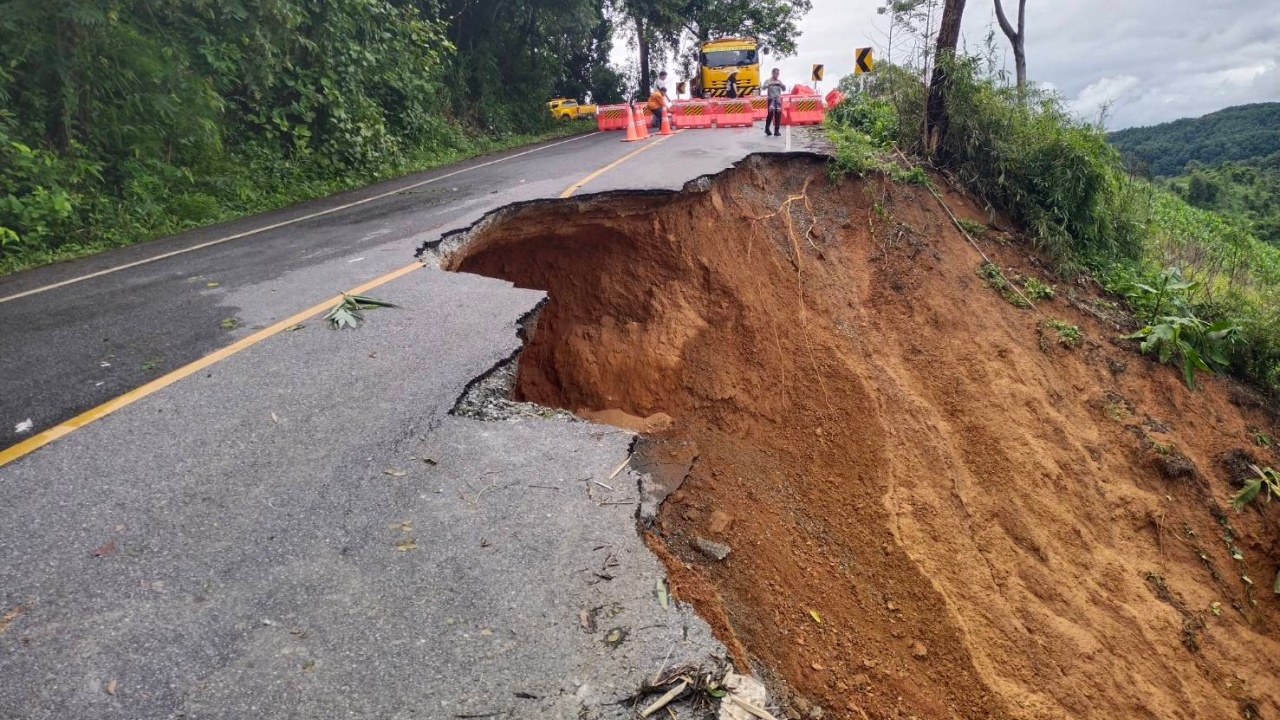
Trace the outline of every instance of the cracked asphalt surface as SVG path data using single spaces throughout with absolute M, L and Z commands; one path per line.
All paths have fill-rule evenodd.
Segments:
M 629 470 L 607 479 L 627 455 L 631 434 L 583 422 L 525 419 L 486 423 L 448 415 L 465 386 L 518 348 L 516 323 L 543 295 L 482 277 L 448 274 L 428 266 L 387 283 L 372 293 L 401 307 L 369 312 L 361 330 L 335 333 L 314 317 L 299 330 L 276 334 L 2 467 L 0 479 L 0 718 L 271 718 L 632 717 L 623 700 L 663 666 L 715 663 L 724 651 L 688 607 L 659 605 L 655 589 L 664 572 L 636 534 L 637 477 Z M 38 432 L 347 289 L 410 263 L 418 246 L 510 202 L 553 196 L 637 149 L 610 132 L 493 156 L 282 211 L 0 279 L 0 449 L 21 440 L 14 426 L 30 417 Z M 784 148 L 758 130 L 684 131 L 606 171 L 579 190 L 679 188 L 688 180 L 723 169 L 750 153 Z M 390 193 L 388 197 L 17 299 L 3 299 L 76 277 Z

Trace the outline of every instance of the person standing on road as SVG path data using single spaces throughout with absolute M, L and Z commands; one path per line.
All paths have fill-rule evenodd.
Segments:
M 728 74 L 726 81 L 726 97 L 730 99 L 734 99 L 738 97 L 738 91 L 737 87 L 738 79 L 738 71 L 735 69 Z
M 780 72 L 779 68 L 774 68 L 769 79 L 764 84 L 762 88 L 767 94 L 768 107 L 765 127 L 766 135 L 776 136 L 781 134 L 779 128 L 782 106 L 781 96 L 785 93 L 786 86 L 780 79 Z M 772 123 L 773 131 L 770 131 L 770 123 Z

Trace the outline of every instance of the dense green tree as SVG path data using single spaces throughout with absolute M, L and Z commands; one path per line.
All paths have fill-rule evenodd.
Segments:
M 117 243 L 270 206 L 262 197 L 297 198 L 412 165 L 409 157 L 444 154 L 486 138 L 546 130 L 551 125 L 544 103 L 554 94 L 620 100 L 621 76 L 607 64 L 614 31 L 602 0 L 8 0 L 0 3 L 0 259 L 60 244 Z
M 682 65 L 683 74 L 691 77 L 697 65 L 698 44 L 718 37 L 745 36 L 757 38 L 762 51 L 779 58 L 796 54 L 800 34 L 799 23 L 812 7 L 810 0 L 618 0 L 618 9 L 634 23 L 639 47 L 641 94 L 647 93 L 653 72 L 649 60 L 652 46 L 662 46 L 676 52 L 683 46 L 690 50 Z

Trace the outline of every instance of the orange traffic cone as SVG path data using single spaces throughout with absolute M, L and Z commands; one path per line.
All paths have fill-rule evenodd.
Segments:
M 640 139 L 637 132 L 637 114 L 633 106 L 628 106 L 628 119 L 626 130 L 626 136 L 622 142 L 633 142 Z
M 672 130 L 670 124 L 670 107 L 664 109 L 661 120 L 659 135 L 671 135 L 675 134 Z
M 644 140 L 650 137 L 648 130 L 649 117 L 644 112 L 647 107 L 642 105 L 636 112 L 637 122 L 637 131 L 639 139 Z

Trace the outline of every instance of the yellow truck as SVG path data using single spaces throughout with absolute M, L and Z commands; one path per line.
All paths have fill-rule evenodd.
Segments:
M 754 38 L 721 38 L 702 43 L 700 49 L 699 70 L 694 89 L 696 96 L 707 98 L 714 97 L 727 97 L 727 83 L 730 75 L 736 71 L 736 90 L 739 97 L 757 94 L 761 84 L 758 44 Z
M 579 105 L 576 100 L 568 98 L 554 98 L 546 104 L 553 118 L 557 120 L 572 120 L 582 118 L 595 117 L 597 110 L 596 104 Z

